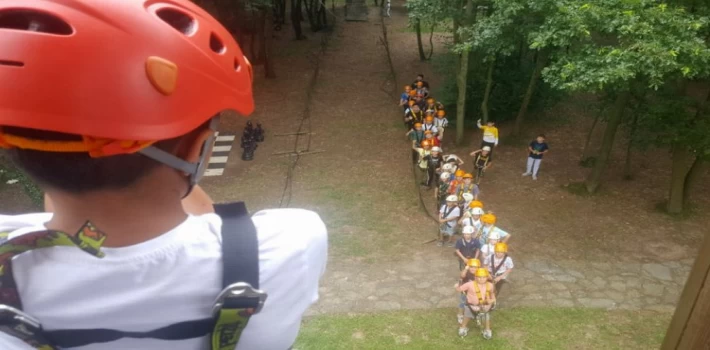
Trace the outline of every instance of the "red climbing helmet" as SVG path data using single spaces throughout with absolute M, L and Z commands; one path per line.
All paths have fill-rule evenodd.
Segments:
M 82 135 L 87 149 L 70 151 L 88 151 L 94 156 L 136 152 L 152 142 L 184 135 L 224 110 L 233 110 L 242 115 L 249 115 L 254 109 L 252 90 L 252 67 L 230 34 L 214 17 L 187 0 L 2 0 L 0 6 L 0 126 L 11 126 Z M 40 142 L 33 142 L 9 135 L 0 135 L 0 146 L 62 151 L 57 149 L 44 149 Z

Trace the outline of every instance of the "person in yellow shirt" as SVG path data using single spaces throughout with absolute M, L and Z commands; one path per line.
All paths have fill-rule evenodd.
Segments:
M 482 149 L 487 146 L 491 148 L 491 153 L 492 155 L 493 148 L 497 146 L 499 141 L 499 137 L 498 130 L 493 121 L 488 121 L 484 127 L 481 123 L 481 118 L 477 122 L 477 127 L 483 131 L 483 137 L 482 141 L 481 148 Z

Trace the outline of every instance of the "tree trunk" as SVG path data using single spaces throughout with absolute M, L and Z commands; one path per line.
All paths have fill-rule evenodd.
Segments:
M 459 145 L 462 143 L 464 134 L 466 106 L 466 96 L 468 71 L 469 51 L 465 49 L 460 56 L 457 78 L 458 95 L 457 100 L 456 131 L 456 144 Z M 467 0 L 466 2 L 465 17 L 468 22 L 471 22 L 473 17 L 473 0 Z
M 630 126 L 629 137 L 626 152 L 626 157 L 624 169 L 624 180 L 633 180 L 633 173 L 631 165 L 632 151 L 633 144 L 634 142 L 634 138 L 637 126 L 638 118 L 638 113 L 634 113 L 632 122 Z
M 297 40 L 303 40 L 304 38 L 302 34 L 301 19 L 301 4 L 302 0 L 291 0 L 291 19 L 296 39 Z
M 697 185 L 710 168 L 710 163 L 701 157 L 697 157 L 686 176 L 683 193 L 684 205 L 686 205 L 690 202 L 692 190 L 697 187 Z
M 274 17 L 273 12 L 267 8 L 263 10 L 264 14 L 264 22 L 262 46 L 262 56 L 264 61 L 265 73 L 265 78 L 270 79 L 276 78 L 276 74 L 274 64 L 272 58 L 273 39 L 274 25 Z
M 488 103 L 493 83 L 493 73 L 495 66 L 496 59 L 494 56 L 490 61 L 487 73 L 487 81 L 485 90 L 483 98 L 481 105 L 481 110 L 482 114 L 483 124 L 487 123 L 489 119 L 489 110 Z
M 524 120 L 529 104 L 534 93 L 537 82 L 546 63 L 546 55 L 544 52 L 538 51 L 537 55 L 536 64 L 532 74 L 525 94 L 520 108 L 518 113 L 516 117 L 514 127 L 512 133 L 513 136 L 519 136 L 521 131 L 522 124 Z
M 684 206 L 684 202 L 685 181 L 690 169 L 689 164 L 694 161 L 694 154 L 683 145 L 675 144 L 672 149 L 672 166 L 671 183 L 669 193 L 669 197 L 667 205 L 667 209 L 668 213 L 677 214 L 682 213 Z
M 587 177 L 585 181 L 586 188 L 589 193 L 595 193 L 599 186 L 602 174 L 608 163 L 613 146 L 616 132 L 623 118 L 624 112 L 630 96 L 630 92 L 627 90 L 618 93 L 605 130 L 602 143 L 600 150 L 599 157 L 596 161 L 592 170 Z
M 433 36 L 435 29 L 436 25 L 434 24 L 432 24 L 430 31 L 429 40 L 430 48 L 429 53 L 427 57 L 427 60 L 430 60 L 433 54 L 434 49 L 433 44 Z
M 416 19 L 415 26 L 416 35 L 417 43 L 418 47 L 419 57 L 421 61 L 425 61 L 426 60 L 425 53 L 423 47 L 421 32 L 421 23 L 420 19 Z
M 585 162 L 593 156 L 591 150 L 590 146 L 592 137 L 597 124 L 600 119 L 602 114 L 603 114 L 604 108 L 600 106 L 600 109 L 596 116 L 590 129 L 587 135 L 584 148 L 583 149 L 581 162 Z

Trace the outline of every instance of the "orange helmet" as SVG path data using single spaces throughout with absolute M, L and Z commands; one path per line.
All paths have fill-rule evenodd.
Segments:
M 501 243 L 496 243 L 494 247 L 494 252 L 499 253 L 507 253 L 508 251 L 508 246 L 506 243 L 500 242 Z
M 431 147 L 431 143 L 427 140 L 424 140 L 422 141 L 421 142 L 422 149 L 423 148 Z
M 430 97 L 430 98 L 427 99 L 427 102 L 430 104 L 434 104 L 435 100 L 435 99 Z
M 440 109 L 440 110 L 437 111 L 437 116 L 439 117 L 443 117 L 447 114 L 446 113 L 445 111 Z
M 456 177 L 463 177 L 465 174 L 466 173 L 462 170 L 460 169 L 456 171 L 455 174 Z
M 414 126 L 415 128 L 419 127 L 420 129 L 422 126 L 422 124 L 420 123 L 415 123 Z
M 473 267 L 477 268 L 481 267 L 481 263 L 479 259 L 471 258 L 473 259 L 468 259 L 467 264 L 468 267 Z
M 434 117 L 428 116 L 424 119 L 428 122 L 433 122 L 434 119 L 432 118 Z
M 418 81 L 416 84 L 416 86 L 420 88 L 423 87 L 423 83 L 422 81 Z
M 485 268 L 477 268 L 474 275 L 476 276 L 474 277 L 488 277 L 489 275 L 489 271 Z
M 45 141 L 0 134 L 0 145 L 5 148 L 16 147 L 46 151 L 87 152 L 93 157 L 135 153 L 157 141 L 185 135 L 224 110 L 233 110 L 243 115 L 250 115 L 254 108 L 252 92 L 252 67 L 230 33 L 214 18 L 192 2 L 185 0 L 137 0 L 69 1 L 12 0 L 0 2 L 0 18 L 0 32 L 3 48 L 0 52 L 0 81 L 7 82 L 0 85 L 0 126 L 20 127 L 83 136 L 83 141 Z M 15 23 L 30 23 L 40 29 L 28 29 Z
M 484 223 L 487 224 L 495 224 L 497 220 L 496 216 L 490 213 L 482 215 L 482 216 L 480 220 Z
M 414 90 L 410 90 L 409 93 L 410 97 L 415 97 L 417 96 L 417 92 Z
M 483 208 L 483 203 L 481 201 L 475 200 L 469 203 L 469 208 Z
M 472 179 L 473 177 L 473 175 L 469 173 L 465 173 L 462 177 L 465 179 Z
M 409 105 L 409 106 L 413 106 L 416 102 L 415 100 L 410 100 L 408 101 Z

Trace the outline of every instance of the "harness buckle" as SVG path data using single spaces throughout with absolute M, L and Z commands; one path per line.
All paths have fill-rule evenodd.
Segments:
M 223 290 L 221 291 L 216 300 L 213 309 L 213 315 L 217 316 L 220 310 L 224 308 L 232 308 L 249 309 L 253 310 L 250 314 L 256 314 L 260 312 L 268 296 L 266 292 L 258 289 L 254 289 L 249 283 L 243 282 L 238 282 L 228 286 Z
M 17 338 L 28 344 L 37 348 L 41 348 L 54 349 L 48 346 L 44 338 L 40 321 L 24 312 L 16 308 L 6 305 L 0 305 L 0 331 Z

